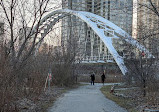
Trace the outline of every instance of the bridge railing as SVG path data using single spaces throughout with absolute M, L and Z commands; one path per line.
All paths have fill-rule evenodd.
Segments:
M 98 56 L 87 56 L 84 58 L 78 59 L 77 62 L 81 62 L 82 64 L 82 62 L 93 63 L 97 63 L 104 62 L 102 63 L 107 62 L 114 62 L 114 60 L 112 56 L 113 55 L 107 55 L 102 57 Z

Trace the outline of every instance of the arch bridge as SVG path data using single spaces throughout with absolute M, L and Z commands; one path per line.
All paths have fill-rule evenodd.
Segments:
M 148 58 L 149 58 L 153 57 L 149 51 L 142 45 L 137 41 L 130 36 L 129 34 L 113 23 L 102 17 L 89 12 L 79 11 L 75 11 L 67 9 L 60 9 L 62 10 L 57 10 L 50 13 L 43 18 L 40 23 L 40 29 L 43 29 L 41 34 L 41 38 L 39 39 L 44 39 L 44 38 L 51 30 L 54 25 L 61 19 L 69 15 L 73 15 L 76 16 L 85 22 L 88 26 L 92 28 L 92 29 L 100 38 L 108 49 L 110 53 L 119 67 L 123 75 L 124 75 L 128 72 L 127 68 L 124 63 L 123 58 L 123 57 L 119 55 L 117 51 L 114 47 L 112 43 L 112 39 L 115 38 L 119 38 L 123 40 L 124 40 L 130 44 L 131 44 L 137 48 L 141 51 L 144 51 L 147 57 Z M 38 26 L 38 23 L 33 29 L 32 35 L 33 34 L 35 33 Z M 107 36 L 107 34 L 111 35 L 112 36 Z

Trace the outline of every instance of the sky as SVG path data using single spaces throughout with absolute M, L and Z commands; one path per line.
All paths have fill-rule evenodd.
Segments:
M 30 18 L 34 17 L 33 11 L 35 7 L 33 7 L 39 4 L 37 3 L 35 3 L 34 5 L 35 0 L 18 0 L 16 8 L 16 11 L 15 16 L 16 14 L 14 25 L 14 33 L 16 38 L 18 34 L 19 35 L 19 33 L 18 33 L 20 28 L 22 28 L 22 18 L 21 14 L 22 14 L 25 21 L 28 25 L 26 26 L 31 27 L 32 25 L 33 18 L 32 21 Z M 56 28 L 56 30 L 52 31 L 53 32 L 49 34 L 44 41 L 48 43 L 48 44 L 52 44 L 52 45 L 54 44 L 55 46 L 59 44 L 59 38 L 62 38 L 58 35 L 60 35 L 60 30 Z M 55 10 L 62 8 L 61 3 L 62 5 L 62 0 L 50 0 L 50 2 L 49 2 L 46 14 L 47 14 Z M 6 16 L 4 15 L 3 11 L 0 11 L 0 21 L 4 21 L 5 25 L 5 29 L 9 29 L 7 25 L 8 22 L 6 21 L 7 20 L 2 18 Z M 8 14 L 10 14 L 10 12 L 8 11 L 10 11 L 9 7 L 10 3 L 10 0 L 5 0 L 7 1 L 4 1 L 5 6 L 7 9 Z M 61 25 L 60 22 L 53 27 L 57 27 Z M 6 40 L 10 40 L 10 38 L 11 37 L 7 36 Z M 11 34 L 7 33 L 8 31 L 5 32 L 6 35 L 10 35 Z M 0 6 L 0 10 L 2 10 L 1 8 Z M 58 39 L 56 38 L 54 37 L 58 37 Z M 37 0 L 36 0 L 36 2 L 39 1 Z

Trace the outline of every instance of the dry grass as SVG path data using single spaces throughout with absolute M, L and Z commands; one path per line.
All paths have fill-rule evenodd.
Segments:
M 137 112 L 139 111 L 135 110 L 135 108 L 133 104 L 133 101 L 131 99 L 121 98 L 123 97 L 118 97 L 110 93 L 110 91 L 111 85 L 107 86 L 103 86 L 101 89 L 102 93 L 109 99 L 115 102 L 122 107 L 126 109 L 130 112 Z

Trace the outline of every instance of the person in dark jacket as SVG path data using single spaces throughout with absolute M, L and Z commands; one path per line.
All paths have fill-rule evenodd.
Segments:
M 94 86 L 95 77 L 94 73 L 92 74 L 91 74 L 90 78 L 91 76 L 91 86 L 93 84 Z
M 101 80 L 104 86 L 105 76 L 104 71 L 103 74 L 101 76 Z

